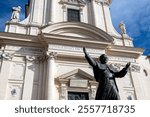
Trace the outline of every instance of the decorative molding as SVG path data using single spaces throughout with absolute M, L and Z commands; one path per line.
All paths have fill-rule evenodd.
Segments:
M 51 59 L 55 59 L 57 56 L 57 52 L 52 52 L 46 51 L 46 57 Z
M 86 3 L 85 0 L 60 0 L 59 4 L 60 3 L 61 4 L 65 4 L 79 6 L 83 6 L 81 7 L 85 6 Z
M 44 53 L 44 48 L 40 48 L 34 47 L 36 48 L 32 47 L 27 47 L 21 46 L 23 47 L 19 46 L 6 46 L 6 48 L 5 49 L 9 51 L 11 51 L 12 50 L 16 52 L 14 53 L 17 53 L 21 54 L 19 53 L 24 54 L 28 54 L 29 53 L 33 54 L 33 53 L 37 55 L 40 55 Z
M 13 56 L 14 55 L 6 52 L 2 52 L 0 56 L 0 59 L 8 60 L 12 60 Z
M 83 48 L 82 47 L 78 47 L 63 45 L 49 44 L 49 49 L 57 50 L 66 51 L 83 53 Z M 96 49 L 87 48 L 87 51 L 92 54 L 104 54 L 104 50 Z
M 111 4 L 112 0 L 93 0 L 97 3 L 99 3 L 109 5 Z
M 12 89 L 11 92 L 12 97 L 16 97 L 17 96 L 17 92 L 16 89 Z
M 124 67 L 124 65 L 117 63 L 110 63 L 110 67 L 112 67 L 118 71 L 121 70 L 122 67 Z
M 92 97 L 90 97 L 93 101 L 95 98 L 98 84 L 98 82 L 93 81 L 89 81 L 90 86 L 91 90 L 90 93 L 91 91 L 90 96 Z
M 109 56 L 109 60 L 113 61 L 117 61 L 128 62 L 135 62 L 135 59 L 134 58 L 124 57 L 119 57 L 113 56 Z
M 141 67 L 137 65 L 133 65 L 132 64 L 131 69 L 132 72 L 136 72 L 140 73 L 140 71 Z
M 59 92 L 60 90 L 59 94 L 60 92 L 60 98 L 59 96 L 60 100 L 66 100 L 67 96 L 67 92 L 68 84 L 69 80 L 63 79 L 57 79 L 57 83 L 58 81 L 60 85 L 59 89 L 60 88 Z
M 21 99 L 22 91 L 22 85 L 24 85 L 20 83 L 18 84 L 14 83 L 16 84 L 12 83 L 13 84 L 9 84 L 8 90 L 7 94 L 8 92 L 7 99 L 12 100 L 20 100 Z
M 45 60 L 45 56 L 26 56 L 25 59 L 26 61 L 31 62 L 39 63 L 39 61 L 41 61 Z

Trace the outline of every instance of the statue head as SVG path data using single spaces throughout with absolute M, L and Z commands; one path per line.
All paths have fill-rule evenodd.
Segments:
M 104 54 L 102 54 L 99 58 L 100 62 L 103 64 L 104 64 L 108 62 L 108 57 Z

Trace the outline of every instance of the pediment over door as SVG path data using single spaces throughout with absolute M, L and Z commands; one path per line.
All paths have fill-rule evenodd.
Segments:
M 89 40 L 93 41 L 109 43 L 113 43 L 113 38 L 105 32 L 102 30 L 89 24 L 78 22 L 60 22 L 62 23 L 58 23 L 50 25 L 42 29 L 42 33 L 45 34 L 50 34 L 60 36 L 58 35 L 72 38 L 77 38 L 85 40 Z
M 59 86 L 60 99 L 62 100 L 63 99 L 67 99 L 68 91 L 70 91 L 70 90 L 74 92 L 85 92 L 89 93 L 89 95 L 90 99 L 94 99 L 95 97 L 97 86 L 98 83 L 95 80 L 93 76 L 80 69 L 75 69 L 77 70 L 74 70 L 58 77 L 57 79 L 56 77 L 56 80 Z
M 84 80 L 95 81 L 94 77 L 86 72 L 80 69 L 76 69 L 72 71 L 62 75 L 57 78 L 59 79 L 72 80 L 74 79 L 79 80 Z

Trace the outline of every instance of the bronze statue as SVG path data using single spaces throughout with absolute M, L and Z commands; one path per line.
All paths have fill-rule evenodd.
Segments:
M 109 67 L 106 63 L 108 62 L 108 57 L 104 54 L 102 54 L 99 58 L 99 62 L 94 60 L 87 52 L 84 46 L 83 50 L 85 54 L 85 57 L 88 62 L 93 68 L 94 76 L 97 82 L 99 82 L 99 84 L 96 95 L 95 100 L 118 100 L 120 99 L 119 92 L 116 82 L 115 78 L 121 78 L 125 76 L 127 72 L 130 65 L 130 62 L 126 64 L 126 65 L 121 71 L 117 72 Z

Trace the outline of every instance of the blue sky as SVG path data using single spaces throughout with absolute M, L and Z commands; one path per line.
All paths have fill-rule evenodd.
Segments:
M 112 18 L 113 24 L 116 30 L 119 32 L 118 24 L 122 21 L 126 24 L 126 27 L 128 35 L 133 38 L 134 46 L 137 47 L 144 48 L 145 50 L 144 54 L 146 55 L 150 54 L 150 0 L 112 0 L 112 3 L 110 7 L 110 10 Z M 14 6 L 20 6 L 22 7 L 21 16 L 21 20 L 24 19 L 24 6 L 27 2 L 27 0 L 0 0 L 0 23 L 1 23 L 0 27 L 0 31 L 4 31 L 5 23 L 5 22 L 10 20 L 11 14 L 11 8 Z

